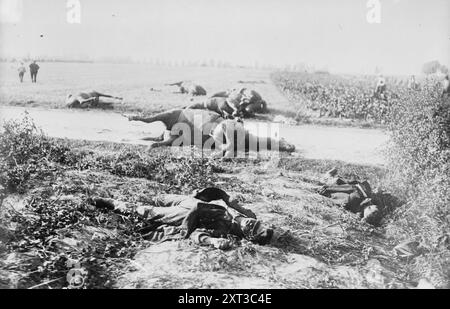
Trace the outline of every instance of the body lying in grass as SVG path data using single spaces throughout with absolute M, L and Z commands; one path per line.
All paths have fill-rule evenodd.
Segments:
M 230 236 L 240 239 L 245 239 L 261 245 L 267 244 L 272 240 L 273 230 L 264 227 L 253 212 L 238 205 L 237 201 L 233 199 L 224 191 L 216 188 L 207 188 L 196 192 L 191 196 L 165 194 L 155 197 L 150 205 L 144 205 L 140 206 L 109 199 L 95 198 L 90 202 L 98 208 L 102 208 L 122 213 L 136 213 L 149 223 L 148 231 L 143 237 L 156 242 L 180 239 L 190 239 L 199 245 L 210 245 L 219 249 L 229 249 L 233 243 Z M 222 206 L 219 202 L 210 203 L 214 201 L 222 201 Z
M 67 107 L 72 108 L 87 108 L 98 107 L 101 97 L 111 98 L 119 100 L 124 100 L 120 97 L 114 96 L 97 92 L 98 91 L 92 91 L 88 92 L 81 92 L 76 95 L 68 94 L 65 102 Z
M 225 157 L 233 157 L 236 151 L 245 153 L 250 150 L 258 151 L 265 150 L 276 150 L 288 152 L 295 152 L 295 146 L 284 141 L 284 139 L 276 139 L 269 137 L 259 137 L 252 134 L 245 129 L 242 122 L 235 120 L 226 120 L 218 114 L 210 111 L 190 109 L 173 109 L 150 117 L 136 116 L 128 116 L 129 121 L 140 121 L 148 123 L 159 121 L 163 122 L 166 128 L 170 132 L 168 137 L 164 140 L 164 133 L 160 136 L 156 138 L 147 138 L 146 140 L 157 141 L 150 146 L 151 148 L 165 146 L 198 146 L 207 149 L 220 149 Z
M 361 182 L 355 180 L 351 181 L 346 180 L 337 175 L 337 170 L 335 168 L 326 173 L 326 185 L 325 185 L 319 189 L 319 194 L 331 198 L 335 204 L 359 215 L 362 219 L 364 221 L 370 224 L 378 224 L 380 217 L 380 212 L 377 206 L 373 204 L 371 187 L 367 181 Z

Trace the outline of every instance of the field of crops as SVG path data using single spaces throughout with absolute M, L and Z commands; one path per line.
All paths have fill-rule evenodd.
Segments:
M 390 108 L 401 95 L 408 91 L 406 78 L 386 77 L 387 88 L 386 95 L 383 99 L 377 98 L 374 94 L 376 82 L 376 77 L 372 76 L 341 76 L 326 74 L 312 74 L 293 72 L 277 72 L 272 75 L 273 81 L 291 102 L 302 102 L 305 107 L 320 117 L 358 119 L 382 124 L 386 123 Z

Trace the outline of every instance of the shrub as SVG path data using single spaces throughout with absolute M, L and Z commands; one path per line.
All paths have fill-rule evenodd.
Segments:
M 433 74 L 438 72 L 439 71 L 443 72 L 441 73 L 446 73 L 448 72 L 448 68 L 444 65 L 442 65 L 436 60 L 432 61 L 430 61 L 423 64 L 422 68 L 422 72 L 425 74 Z
M 437 89 L 433 86 L 427 85 L 423 91 L 410 96 L 405 96 L 395 102 L 391 110 L 389 129 L 391 133 L 390 162 L 393 171 L 396 175 L 395 179 L 403 179 L 398 185 L 405 185 L 400 191 L 406 197 L 414 197 L 419 193 L 417 189 L 423 180 L 427 181 L 432 180 L 440 175 L 444 175 L 449 163 L 450 155 L 450 112 L 446 102 L 439 99 Z
M 430 82 L 424 86 L 423 91 L 410 95 L 403 96 L 395 102 L 390 114 L 389 128 L 391 133 L 391 144 L 389 149 L 390 167 L 390 178 L 396 193 L 408 202 L 394 213 L 388 226 L 388 234 L 401 241 L 406 239 L 415 238 L 421 243 L 424 254 L 410 263 L 411 270 L 417 277 L 426 276 L 437 286 L 445 287 L 449 283 L 450 255 L 450 215 L 449 211 L 450 195 L 450 102 L 439 98 L 439 92 L 434 83 Z
M 25 189 L 25 184 L 33 174 L 38 174 L 47 170 L 50 161 L 63 163 L 69 150 L 69 148 L 56 143 L 41 132 L 35 125 L 30 117 L 26 114 L 24 118 L 20 121 L 10 121 L 5 123 L 3 127 L 3 131 L 0 137 L 0 186 L 12 192 L 16 191 L 23 192 Z

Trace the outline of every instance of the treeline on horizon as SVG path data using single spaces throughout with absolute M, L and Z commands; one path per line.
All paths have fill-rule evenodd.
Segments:
M 225 61 L 212 59 L 208 60 L 170 60 L 154 58 L 150 59 L 133 59 L 129 57 L 108 57 L 90 58 L 85 56 L 73 57 L 59 57 L 39 56 L 33 57 L 28 55 L 23 57 L 0 56 L 0 62 L 12 63 L 16 63 L 21 61 L 28 62 L 36 61 L 41 62 L 70 63 L 104 63 L 127 64 L 149 64 L 157 66 L 176 67 L 205 67 L 228 68 L 245 68 L 249 69 L 274 70 L 320 74 L 332 74 L 327 68 L 318 68 L 312 65 L 303 63 L 280 65 L 253 63 L 255 64 L 238 64 Z M 436 60 L 425 62 L 422 66 L 421 73 L 425 75 L 432 75 L 437 73 L 448 74 L 449 68 Z M 359 74 L 371 76 L 381 74 L 377 65 L 373 73 L 359 73 Z M 386 74 L 389 75 L 399 75 L 403 76 L 404 74 Z
M 35 60 L 39 62 L 54 62 L 77 63 L 134 63 L 149 64 L 161 66 L 178 67 L 206 67 L 229 68 L 250 68 L 257 69 L 280 70 L 307 72 L 329 73 L 327 70 L 316 70 L 316 68 L 310 65 L 306 65 L 302 63 L 298 64 L 284 65 L 260 64 L 256 62 L 253 64 L 240 64 L 232 63 L 227 61 L 211 59 L 209 60 L 177 60 L 155 59 L 134 59 L 127 57 L 103 57 L 99 58 L 75 57 L 56 57 L 38 56 L 34 57 L 30 56 L 20 57 L 11 57 L 13 56 L 3 57 L 0 56 L 0 62 L 18 62 L 22 61 L 27 62 L 31 62 Z

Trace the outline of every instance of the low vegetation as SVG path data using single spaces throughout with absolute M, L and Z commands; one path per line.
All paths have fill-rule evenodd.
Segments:
M 450 176 L 450 100 L 439 98 L 439 91 L 434 84 L 425 84 L 422 92 L 402 98 L 394 107 L 390 115 L 389 127 L 392 141 L 389 151 L 390 163 L 390 173 L 388 178 L 397 195 L 407 201 L 404 206 L 394 213 L 392 220 L 388 226 L 388 234 L 399 240 L 414 240 L 420 243 L 420 247 L 423 254 L 410 262 L 411 271 L 418 276 L 429 278 L 435 286 L 448 287 L 450 280 Z

